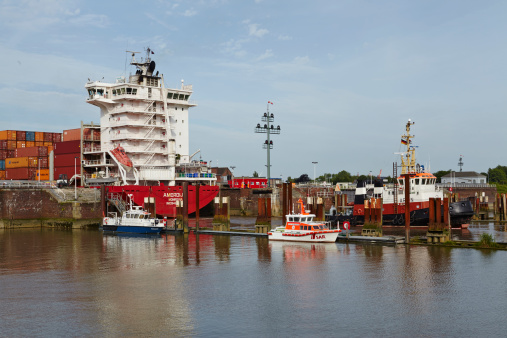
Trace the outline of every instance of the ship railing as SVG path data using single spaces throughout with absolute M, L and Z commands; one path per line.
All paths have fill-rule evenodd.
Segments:
M 492 188 L 496 186 L 486 183 L 436 183 L 436 186 L 442 188 L 488 188 Z
M 109 201 L 121 212 L 119 213 L 123 213 L 127 210 L 127 206 L 126 203 L 123 199 L 121 195 L 122 194 L 114 193 L 109 193 L 107 197 L 108 201 Z
M 55 187 L 54 183 L 50 181 L 29 181 L 27 180 L 23 181 L 1 180 L 0 181 L 0 189 L 35 189 L 33 188 L 40 189 L 50 189 Z
M 114 163 L 110 160 L 104 160 L 106 161 L 100 160 L 84 160 L 83 163 L 85 166 L 88 165 L 110 165 Z
M 100 141 L 100 137 L 84 136 L 83 135 L 83 140 L 86 141 Z
M 198 178 L 211 179 L 216 179 L 216 174 L 212 173 L 187 173 L 180 172 L 176 173 L 176 178 L 181 180 L 193 178 L 194 179 Z
M 84 153 L 89 152 L 100 152 L 101 150 L 101 146 L 97 146 L 99 145 L 95 146 L 87 146 L 83 147 L 83 151 Z
M 151 128 L 152 127 L 157 127 L 155 126 L 163 127 L 164 123 L 162 122 L 158 122 L 154 120 L 151 121 L 151 123 L 144 123 L 143 121 L 131 120 L 122 120 L 118 121 L 113 121 L 109 124 L 114 127 L 123 126 L 147 127 Z

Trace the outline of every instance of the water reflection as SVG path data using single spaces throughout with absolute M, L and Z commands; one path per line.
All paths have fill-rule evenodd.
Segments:
M 405 336 L 425 334 L 431 336 L 443 335 L 450 326 L 457 335 L 479 335 L 475 325 L 468 319 L 472 317 L 478 322 L 487 322 L 491 335 L 501 333 L 501 316 L 506 310 L 504 284 L 491 282 L 502 280 L 507 260 L 507 252 L 418 246 L 391 246 L 356 244 L 273 242 L 257 237 L 167 234 L 155 236 L 106 235 L 93 231 L 32 230 L 0 231 L 0 266 L 2 334 L 6 336 L 49 335 L 111 335 L 183 336 L 244 335 L 268 336 L 281 335 L 334 335 L 338 332 L 358 336 L 391 335 L 395 332 L 403 332 Z M 461 237 L 468 232 L 473 237 L 475 229 L 461 230 Z M 329 317 L 337 324 L 329 327 Z

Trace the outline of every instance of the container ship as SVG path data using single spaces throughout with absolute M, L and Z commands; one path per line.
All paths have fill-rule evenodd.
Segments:
M 190 214 L 196 211 L 196 189 L 198 189 L 198 204 L 201 209 L 211 202 L 218 193 L 216 178 L 206 161 L 192 159 L 200 150 L 190 154 L 189 145 L 189 109 L 197 105 L 190 100 L 193 85 L 185 85 L 183 80 L 179 89 L 165 87 L 163 75 L 155 70 L 155 61 L 150 58 L 154 54 L 148 47 L 145 58 L 136 59 L 138 52 L 128 52 L 132 58 L 130 64 L 135 72 L 126 77 L 118 77 L 114 83 L 107 83 L 100 81 L 88 81 L 85 86 L 88 93 L 86 102 L 100 108 L 100 124 L 82 124 L 80 129 L 73 131 L 80 140 L 81 156 L 81 183 L 86 186 L 105 184 L 109 196 L 116 194 L 126 201 L 128 196 L 138 206 L 154 205 L 157 216 L 175 217 L 177 207 L 183 196 L 181 183 L 189 181 L 188 209 Z

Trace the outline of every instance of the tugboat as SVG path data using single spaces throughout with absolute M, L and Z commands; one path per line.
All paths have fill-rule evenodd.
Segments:
M 436 186 L 436 178 L 433 174 L 426 172 L 424 166 L 416 164 L 415 149 L 411 142 L 414 136 L 410 134 L 411 127 L 414 123 L 409 119 L 406 125 L 406 133 L 401 138 L 401 143 L 406 146 L 406 151 L 401 153 L 401 174 L 390 188 L 377 179 L 374 184 L 373 197 L 383 199 L 383 225 L 401 226 L 405 225 L 405 175 L 409 174 L 410 184 L 410 226 L 427 226 L 429 222 L 429 198 L 439 198 L 443 201 L 444 194 L 442 189 Z M 356 189 L 352 214 L 327 217 L 331 221 L 350 221 L 352 225 L 364 225 L 364 212 L 365 202 L 368 198 L 366 185 L 364 181 L 358 181 Z M 460 227 L 464 224 L 468 224 L 473 214 L 473 208 L 471 202 L 467 200 L 450 203 L 449 208 L 451 226 Z
M 286 215 L 286 222 L 285 226 L 281 226 L 271 230 L 268 234 L 269 241 L 270 240 L 304 242 L 313 242 L 317 243 L 322 242 L 335 242 L 341 230 L 330 230 L 325 223 L 314 221 L 315 215 L 306 212 L 301 198 L 297 201 L 300 205 L 301 212 Z

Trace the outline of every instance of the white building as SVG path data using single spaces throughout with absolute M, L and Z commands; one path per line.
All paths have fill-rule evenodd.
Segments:
M 441 183 L 453 183 L 451 184 L 459 183 L 474 184 L 487 183 L 487 177 L 483 175 L 473 171 L 465 171 L 461 172 L 452 172 L 441 177 Z

